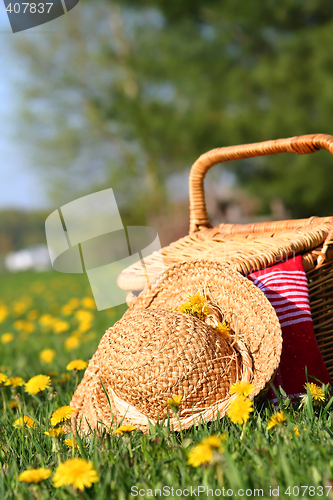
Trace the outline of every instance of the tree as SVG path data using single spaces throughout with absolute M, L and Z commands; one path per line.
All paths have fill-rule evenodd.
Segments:
M 47 35 L 41 44 L 28 37 L 17 47 L 30 66 L 32 78 L 26 94 L 26 118 L 29 124 L 29 136 L 38 146 L 39 161 L 51 194 L 62 202 L 107 186 L 114 187 L 119 205 L 132 221 L 143 222 L 149 211 L 165 211 L 168 200 L 166 181 L 171 174 L 188 168 L 202 152 L 220 146 L 319 132 L 329 133 L 333 97 L 330 91 L 333 77 L 333 63 L 329 49 L 333 41 L 333 4 L 327 0 L 289 0 L 261 2 L 178 0 L 120 0 L 113 2 L 96 0 L 79 6 L 64 18 L 65 30 Z M 327 153 L 317 153 L 313 156 L 298 157 L 282 155 L 226 165 L 225 168 L 234 169 L 243 185 L 262 199 L 264 211 L 274 197 L 280 197 L 295 217 L 333 212 L 331 197 L 333 182 L 332 160 Z

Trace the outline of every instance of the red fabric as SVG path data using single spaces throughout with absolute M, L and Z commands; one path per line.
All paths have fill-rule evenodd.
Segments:
M 281 360 L 274 382 L 275 387 L 281 386 L 288 395 L 304 393 L 304 384 L 306 383 L 305 366 L 309 375 L 314 376 L 324 383 L 331 383 L 330 377 L 321 355 L 314 333 L 309 300 L 307 279 L 304 270 L 301 255 L 260 271 L 251 273 L 248 277 L 254 284 L 260 288 L 271 303 L 277 314 L 282 328 L 283 342 Z M 275 394 L 271 390 L 269 396 L 275 398 Z M 315 380 L 309 378 L 309 382 Z

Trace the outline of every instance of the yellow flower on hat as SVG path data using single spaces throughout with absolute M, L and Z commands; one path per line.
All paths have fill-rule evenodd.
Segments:
M 196 292 L 198 293 L 194 295 L 188 295 L 187 302 L 179 306 L 178 311 L 186 314 L 190 314 L 202 320 L 208 313 L 208 308 L 207 299 L 203 296 L 201 296 L 200 292 Z
M 219 332 L 223 338 L 227 339 L 228 337 L 229 339 L 230 329 L 230 328 L 225 321 L 224 322 L 220 322 L 217 326 L 213 327 L 213 329 Z
M 18 476 L 18 480 L 21 482 L 36 483 L 38 483 L 50 477 L 51 475 L 51 469 L 40 468 L 38 469 L 30 469 L 23 472 Z

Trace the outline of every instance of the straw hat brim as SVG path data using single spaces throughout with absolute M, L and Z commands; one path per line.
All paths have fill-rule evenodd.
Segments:
M 198 292 L 203 293 L 213 303 L 219 306 L 223 313 L 226 321 L 237 334 L 248 350 L 253 362 L 253 378 L 252 382 L 255 388 L 252 396 L 256 396 L 271 379 L 279 364 L 282 347 L 282 333 L 280 324 L 274 309 L 261 290 L 249 280 L 233 269 L 227 264 L 204 260 L 192 260 L 173 265 L 154 280 L 150 287 L 146 287 L 130 308 L 128 312 L 134 309 L 158 308 L 169 309 L 176 309 L 187 300 L 188 295 L 192 295 Z

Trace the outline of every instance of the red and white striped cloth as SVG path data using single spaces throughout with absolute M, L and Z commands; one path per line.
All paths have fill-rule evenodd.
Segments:
M 332 382 L 324 363 L 314 334 L 309 299 L 307 278 L 304 270 L 301 255 L 262 270 L 249 274 L 248 278 L 261 289 L 274 308 L 276 312 L 282 328 L 283 344 L 280 364 L 274 382 L 275 387 L 281 386 L 288 395 L 304 393 L 304 384 L 306 383 L 305 366 L 307 367 L 308 375 L 312 375 L 324 383 Z M 274 394 L 271 390 L 270 397 L 274 398 Z

